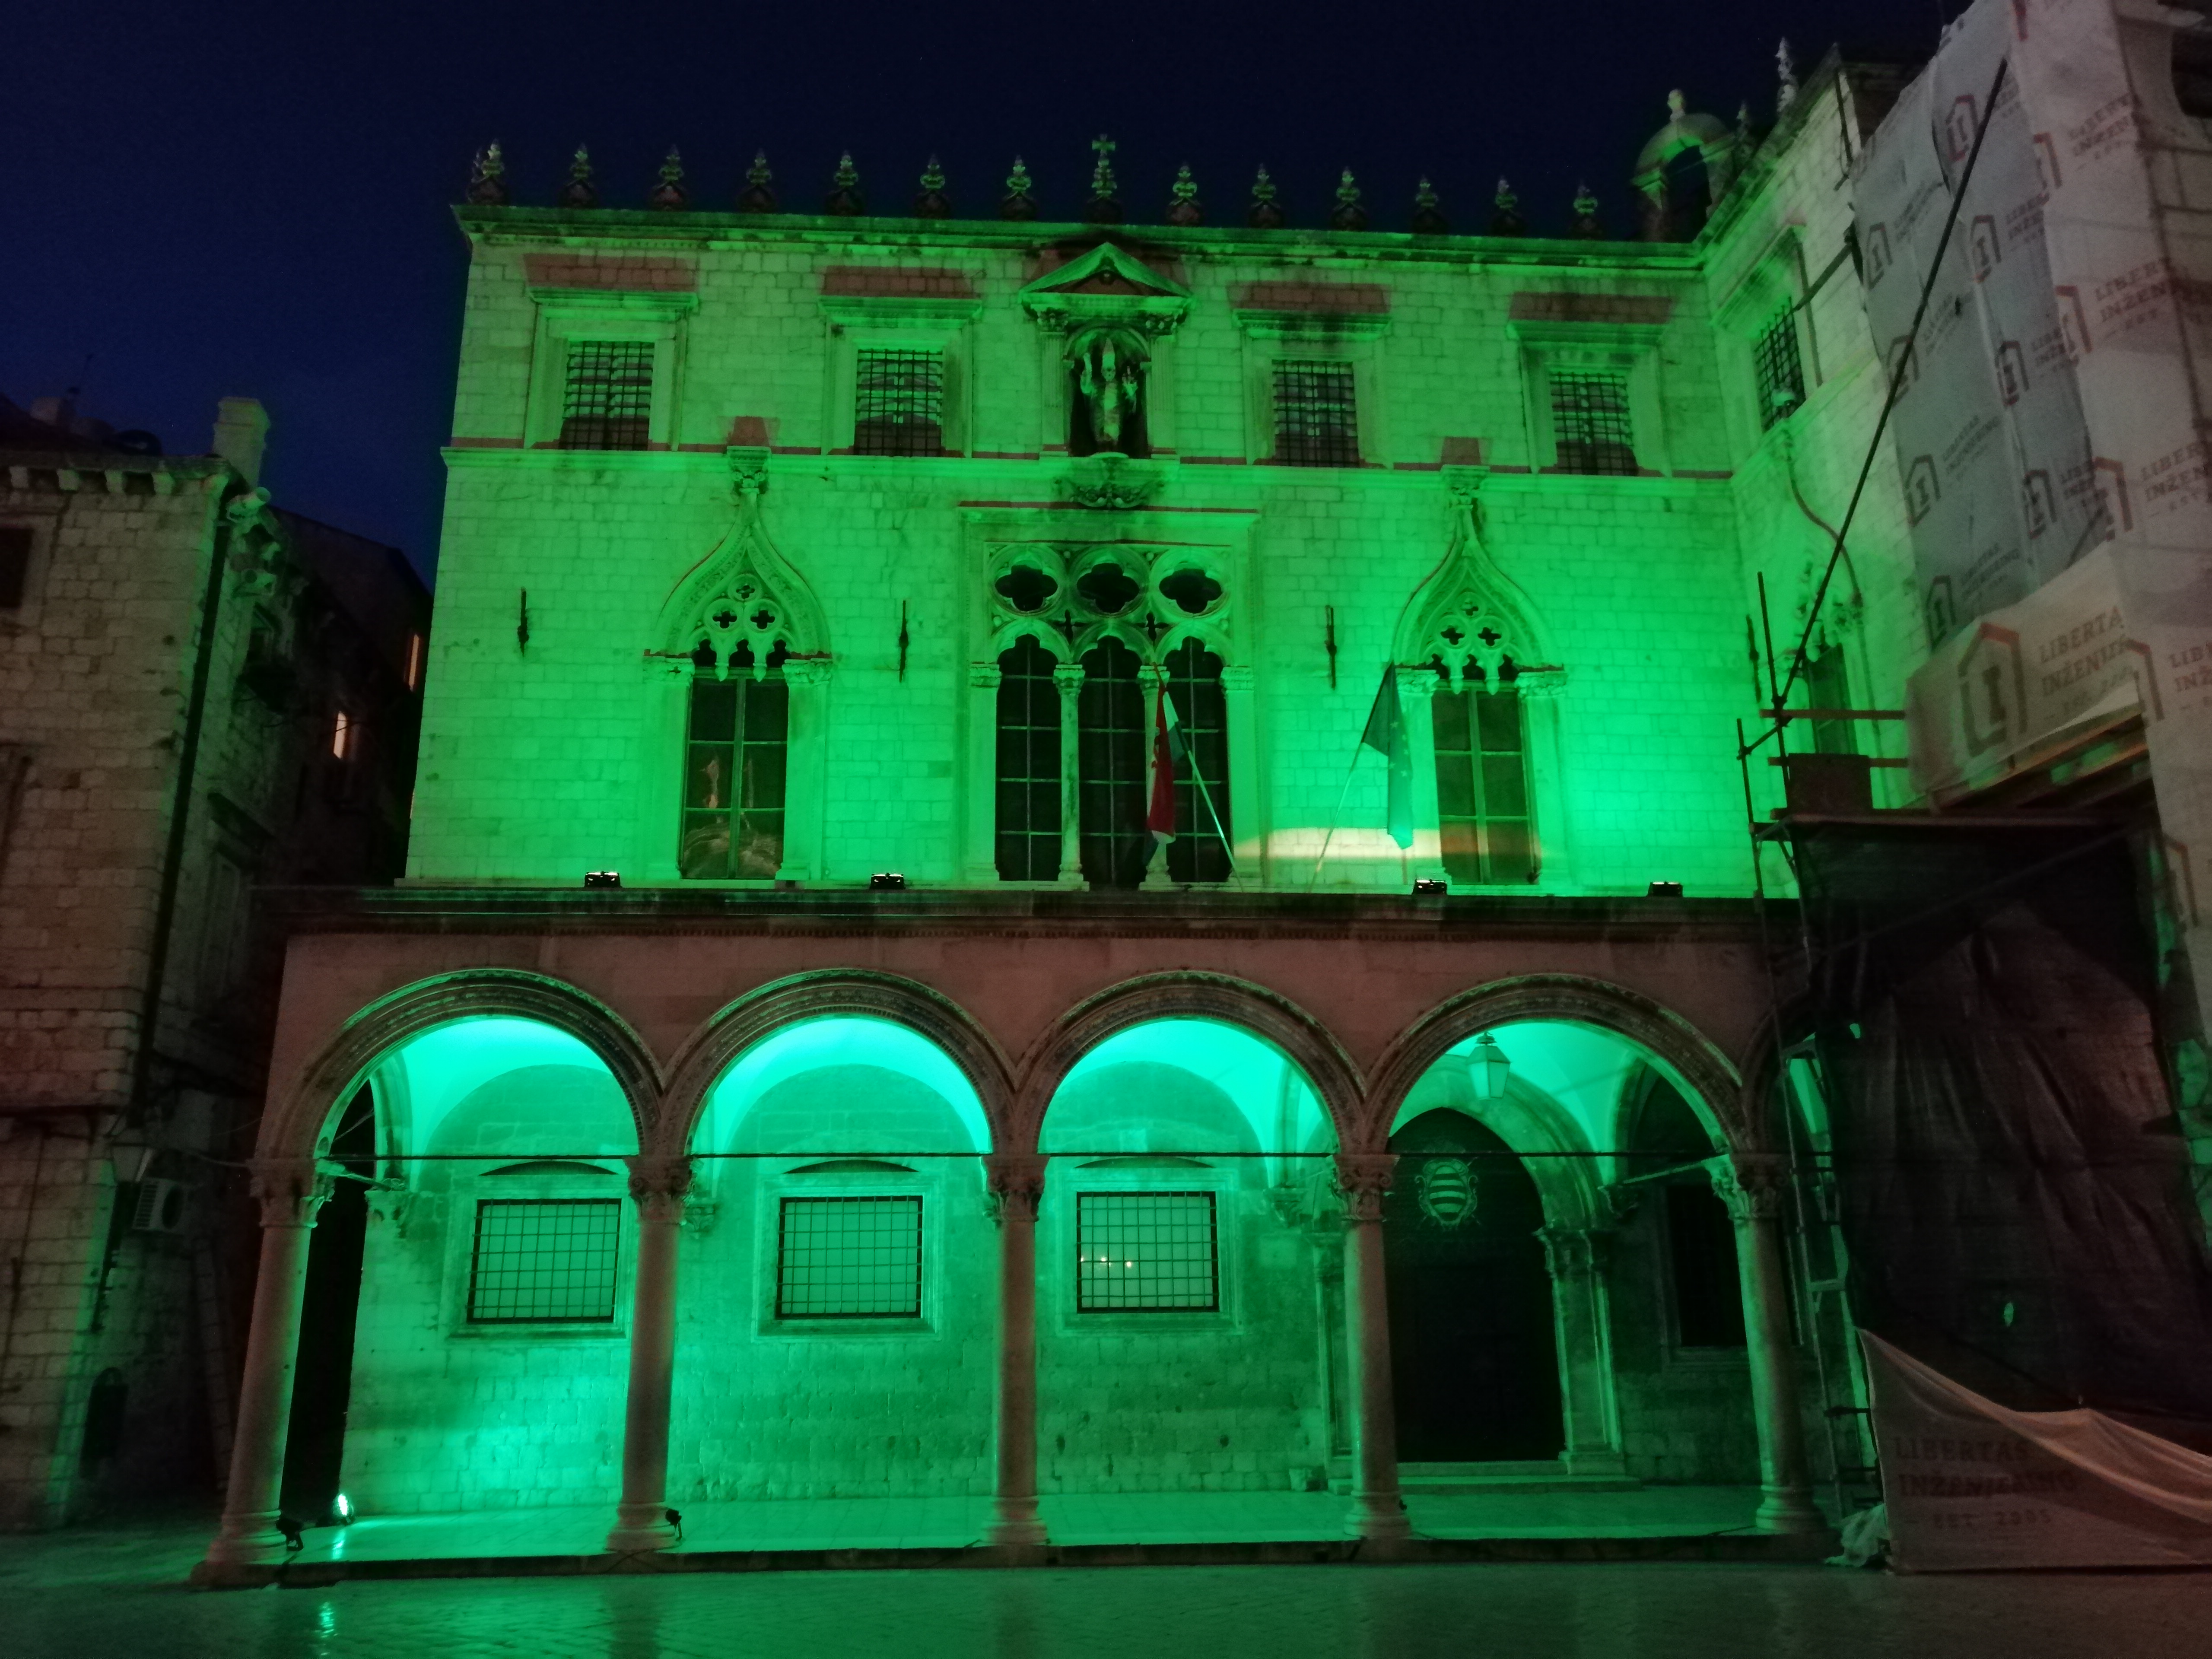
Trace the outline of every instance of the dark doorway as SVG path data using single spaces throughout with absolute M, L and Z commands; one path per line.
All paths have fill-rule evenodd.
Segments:
M 337 1512 L 368 1213 L 366 1182 L 374 1172 L 374 1123 L 372 1092 L 365 1085 L 346 1108 L 329 1155 L 359 1180 L 339 1177 L 319 1214 L 310 1244 L 280 1507 L 282 1512 L 305 1526 L 329 1525 L 345 1518 Z
M 1389 1149 L 1401 1158 L 1385 1208 L 1385 1248 L 1399 1457 L 1403 1461 L 1456 1462 L 1550 1459 L 1564 1450 L 1564 1432 L 1551 1279 L 1539 1231 L 1545 1220 L 1535 1182 L 1497 1134 L 1455 1110 L 1426 1112 L 1393 1137 Z

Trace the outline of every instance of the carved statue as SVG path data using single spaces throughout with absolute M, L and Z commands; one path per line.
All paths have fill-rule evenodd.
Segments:
M 1121 451 L 1124 428 L 1133 425 L 1141 408 L 1145 363 L 1141 356 L 1118 339 L 1112 331 L 1102 331 L 1085 341 L 1079 349 L 1078 387 L 1086 404 L 1093 441 L 1099 451 Z

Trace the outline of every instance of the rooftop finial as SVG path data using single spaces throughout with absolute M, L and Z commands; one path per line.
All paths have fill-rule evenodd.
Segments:
M 1251 191 L 1251 199 L 1247 216 L 1248 224 L 1255 228 L 1272 229 L 1283 228 L 1286 222 L 1286 214 L 1277 200 L 1277 189 L 1263 163 L 1258 168 Z
M 945 189 L 946 179 L 936 155 L 932 154 L 920 179 L 920 191 L 915 200 L 914 211 L 916 217 L 933 219 L 946 219 L 951 216 L 951 204 Z
M 1679 88 L 1668 91 L 1667 100 L 1670 124 L 1680 125 L 1686 119 L 1687 112 L 1685 94 Z
M 1116 144 L 1103 132 L 1090 146 L 1097 155 L 1090 186 L 1090 198 L 1085 207 L 1085 219 L 1094 223 L 1120 223 L 1124 216 L 1117 196 L 1117 185 L 1109 159 Z
M 1361 193 L 1348 167 L 1342 171 L 1329 221 L 1332 229 L 1358 231 L 1366 229 L 1369 216 L 1361 202 Z
M 763 150 L 757 152 L 745 176 L 745 187 L 740 193 L 738 203 L 738 210 L 743 213 L 772 213 L 777 211 L 778 203 L 773 186 L 773 175 Z
M 580 143 L 574 155 L 568 177 L 559 193 L 557 205 L 568 209 L 586 209 L 598 207 L 599 196 L 586 147 Z
M 825 211 L 830 215 L 840 216 L 854 216 L 865 212 L 865 202 L 859 187 L 859 176 L 851 155 L 848 152 L 841 155 L 840 163 L 833 177 L 833 189 L 825 204 Z
M 1517 198 L 1505 178 L 1500 177 L 1493 200 L 1494 212 L 1488 229 L 1492 236 L 1516 237 L 1526 235 L 1527 222 L 1518 210 Z
M 1780 41 L 1776 56 L 1778 81 L 1776 101 L 1777 117 L 1789 109 L 1795 100 L 1800 89 L 1791 49 L 1785 37 Z
M 678 149 L 672 145 L 659 170 L 656 185 L 648 194 L 647 206 L 655 210 L 682 210 L 690 205 L 690 193 L 682 182 L 684 174 Z
M 1449 232 L 1449 222 L 1440 206 L 1439 198 L 1429 179 L 1424 176 L 1419 179 L 1410 229 L 1416 234 L 1443 234 Z
M 1734 136 L 1741 156 L 1747 156 L 1753 143 L 1752 118 L 1749 103 L 1747 99 L 1740 104 Z
M 1198 188 L 1188 163 L 1180 167 L 1171 189 L 1171 199 L 1164 216 L 1167 224 L 1182 227 L 1194 227 L 1203 223 L 1203 207 L 1197 196 Z
M 470 181 L 465 195 L 465 201 L 471 205 L 507 205 L 509 200 L 509 191 L 504 178 L 505 166 L 500 144 L 495 140 L 477 153 L 472 161 Z
M 1021 157 L 1018 155 L 1014 159 L 1006 183 L 1006 193 L 1001 199 L 999 214 L 1002 219 L 1012 221 L 1032 221 L 1037 217 L 1038 205 L 1032 192 L 1032 179 Z
M 1607 240 L 1606 229 L 1597 217 L 1598 200 L 1585 183 L 1579 185 L 1573 204 L 1574 217 L 1571 231 L 1571 236 L 1581 240 Z

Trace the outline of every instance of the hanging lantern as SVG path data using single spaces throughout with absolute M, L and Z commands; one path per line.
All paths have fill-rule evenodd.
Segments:
M 1479 1039 L 1470 1056 L 1470 1070 L 1476 1097 L 1486 1100 L 1502 1099 L 1505 1097 L 1511 1068 L 1510 1060 L 1490 1033 L 1485 1032 Z

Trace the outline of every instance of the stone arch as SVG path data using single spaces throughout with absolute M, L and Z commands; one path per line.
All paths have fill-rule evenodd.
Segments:
M 679 676 L 689 674 L 702 641 L 714 654 L 718 672 L 726 673 L 739 648 L 749 649 L 756 672 L 763 672 L 769 653 L 779 641 L 791 658 L 823 659 L 829 655 L 828 628 L 823 611 L 805 579 L 768 536 L 757 490 L 741 489 L 737 522 L 720 541 L 681 576 L 663 601 L 648 655 Z
M 1565 1109 L 1547 1097 L 1534 1103 L 1524 1095 L 1483 1103 L 1485 1110 L 1453 1102 L 1430 1109 L 1454 1109 L 1498 1136 L 1516 1154 L 1534 1185 L 1544 1205 L 1547 1224 L 1557 1229 L 1583 1229 L 1601 1224 L 1602 1199 L 1593 1159 L 1583 1155 L 1593 1148 Z M 1394 1129 L 1392 1121 L 1381 1125 L 1384 1144 Z
M 314 1153 L 334 1112 L 384 1056 L 410 1039 L 434 1027 L 472 1017 L 501 1016 L 536 1021 L 583 1042 L 606 1066 L 625 1097 L 641 1152 L 649 1148 L 662 1097 L 661 1070 L 641 1038 L 612 1008 L 575 987 L 545 975 L 508 969 L 474 969 L 442 975 L 396 989 L 353 1015 L 264 1120 L 256 1153 L 262 1158 L 306 1157 Z
M 1074 1063 L 1104 1040 L 1132 1026 L 1164 1018 L 1208 1018 L 1243 1029 L 1272 1043 L 1301 1068 L 1329 1115 L 1340 1147 L 1349 1147 L 1351 1127 L 1358 1121 L 1364 1083 L 1347 1052 L 1317 1019 L 1273 990 L 1231 975 L 1192 972 L 1166 972 L 1140 976 L 1099 992 L 1071 1009 L 1033 1042 L 1023 1056 L 1006 1142 L 1008 1150 L 1033 1151 L 1038 1144 L 1046 1109 Z
M 1394 1041 L 1377 1067 L 1355 1137 L 1346 1135 L 1347 1150 L 1382 1151 L 1399 1107 L 1421 1076 L 1455 1045 L 1490 1027 L 1521 1021 L 1560 1021 L 1607 1030 L 1635 1044 L 1680 1079 L 1687 1100 L 1720 1145 L 1730 1150 L 1747 1150 L 1754 1143 L 1744 1109 L 1742 1078 L 1727 1055 L 1687 1019 L 1650 998 L 1606 981 L 1577 975 L 1534 975 L 1496 981 L 1459 994 L 1421 1016 Z
M 1457 688 L 1470 671 L 1478 671 L 1493 685 L 1500 665 L 1507 658 L 1514 661 L 1523 692 L 1536 690 L 1538 680 L 1558 681 L 1565 676 L 1540 615 L 1525 591 L 1495 562 L 1484 540 L 1479 495 L 1482 472 L 1471 469 L 1455 469 L 1454 480 L 1451 537 L 1443 560 L 1407 599 L 1393 644 L 1393 661 L 1411 667 L 1441 662 L 1451 685 Z
M 916 980 L 860 969 L 790 975 L 752 990 L 715 1013 L 671 1064 L 665 1097 L 667 1103 L 652 1151 L 673 1156 L 684 1153 L 712 1088 L 729 1065 L 753 1044 L 793 1023 L 837 1015 L 872 1017 L 904 1026 L 936 1045 L 963 1072 L 981 1103 L 994 1152 L 1008 1144 L 1014 1095 L 1012 1071 L 999 1044 L 958 1004 Z

